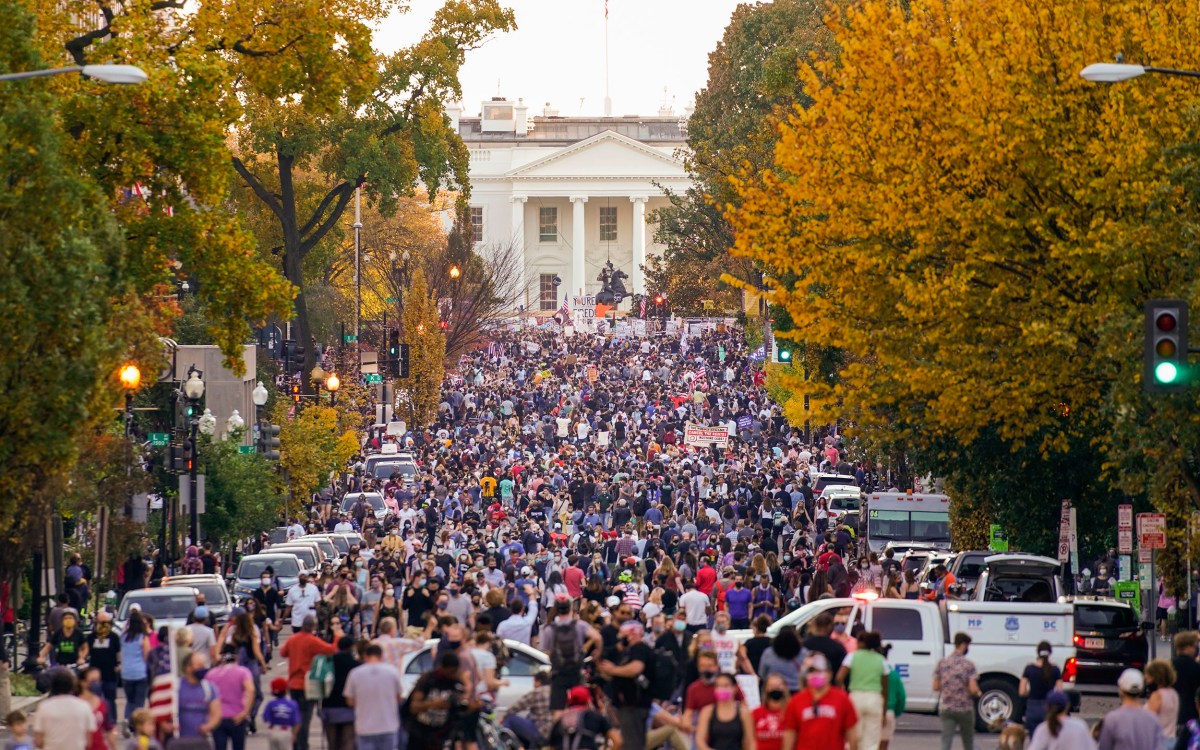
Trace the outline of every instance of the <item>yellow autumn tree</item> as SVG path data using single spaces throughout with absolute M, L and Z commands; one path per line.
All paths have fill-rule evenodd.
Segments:
M 438 310 L 438 290 L 429 290 L 424 271 L 418 267 L 413 273 L 411 284 L 405 292 L 405 302 L 402 321 L 401 340 L 410 345 L 410 371 L 408 379 L 395 379 L 396 416 L 407 423 L 410 428 L 419 428 L 430 425 L 435 419 L 439 402 L 440 388 L 445 372 L 444 364 L 446 349 L 445 337 L 440 326 Z
M 361 448 L 354 430 L 339 427 L 339 412 L 334 408 L 316 405 L 300 409 L 292 419 L 286 418 L 287 403 L 280 399 L 276 420 L 280 425 L 280 464 L 287 471 L 288 486 L 294 497 L 304 499 L 327 483 L 332 473 L 344 469 L 349 458 Z

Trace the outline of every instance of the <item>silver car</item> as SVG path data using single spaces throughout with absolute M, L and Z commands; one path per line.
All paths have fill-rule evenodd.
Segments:
M 135 590 L 125 595 L 114 618 L 113 633 L 119 635 L 127 627 L 131 612 L 136 607 L 143 613 L 152 617 L 156 629 L 165 626 L 171 631 L 186 625 L 188 616 L 197 608 L 196 599 L 198 590 L 188 586 L 166 586 Z

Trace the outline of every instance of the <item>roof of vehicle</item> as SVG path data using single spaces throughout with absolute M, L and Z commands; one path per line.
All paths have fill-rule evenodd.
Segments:
M 991 555 L 985 558 L 985 563 L 990 566 L 1000 564 L 1007 566 L 1047 566 L 1058 567 L 1061 562 L 1052 558 L 1024 553 L 1001 553 Z
M 1131 602 L 1108 597 L 1100 597 L 1089 595 L 1074 595 L 1064 597 L 1065 601 L 1070 602 L 1076 605 L 1107 607 L 1132 607 Z
M 867 499 L 868 507 L 872 510 L 929 510 L 940 511 L 947 510 L 950 499 L 947 495 L 930 493 L 910 493 L 886 492 L 869 494 Z
M 822 490 L 822 495 L 845 494 L 852 494 L 857 497 L 861 494 L 861 490 L 857 486 L 851 485 L 835 485 L 831 484 L 826 486 Z
M 254 559 L 273 558 L 289 556 L 296 557 L 285 550 L 273 551 L 285 545 L 287 542 L 281 542 L 269 548 L 263 552 L 243 556 L 239 562 L 249 559 Z
M 139 589 L 127 592 L 124 596 L 125 599 L 134 598 L 145 598 L 164 594 L 183 595 L 188 595 L 195 596 L 196 590 L 191 586 L 173 585 L 171 586 L 164 586 Z

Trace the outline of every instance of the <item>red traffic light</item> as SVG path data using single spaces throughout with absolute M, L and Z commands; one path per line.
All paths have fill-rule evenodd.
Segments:
M 664 300 L 663 296 L 660 295 L 655 298 L 655 302 L 658 306 L 659 305 L 663 304 Z
M 1170 332 L 1176 329 L 1178 322 L 1175 314 L 1168 312 L 1163 312 L 1158 315 L 1155 322 L 1158 330 L 1165 332 Z
M 439 324 L 440 328 L 444 330 L 448 328 L 448 321 L 447 321 L 442 320 Z

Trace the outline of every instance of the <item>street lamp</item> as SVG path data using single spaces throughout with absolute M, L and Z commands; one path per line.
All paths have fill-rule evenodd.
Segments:
M 217 419 L 211 412 L 209 408 L 205 408 L 203 413 L 198 421 L 198 427 L 200 432 L 207 436 L 211 436 L 215 430 Z
M 76 66 L 61 68 L 29 71 L 0 75 L 0 81 L 11 81 L 65 74 L 75 73 L 107 83 L 118 84 L 140 84 L 148 79 L 147 74 L 137 66 L 120 64 L 100 64 L 96 65 Z
M 452 265 L 449 270 L 449 274 L 452 280 L 456 280 L 460 277 L 461 273 L 460 268 L 456 265 Z
M 1097 63 L 1086 66 L 1080 73 L 1081 77 L 1091 82 L 1106 83 L 1120 82 L 1132 79 L 1148 73 L 1187 77 L 1200 77 L 1200 71 L 1196 71 L 1162 68 L 1117 62 L 1118 63 Z
M 197 462 L 198 432 L 200 419 L 196 417 L 195 411 L 205 392 L 205 385 L 202 379 L 203 373 L 193 366 L 189 367 L 188 376 L 182 387 L 184 395 L 191 405 L 190 437 L 192 458 L 189 473 L 189 536 L 193 544 L 198 543 L 198 512 L 197 503 L 198 499 Z M 206 408 L 205 412 L 211 419 L 211 415 Z
M 239 431 L 244 427 L 245 423 L 238 410 L 234 409 L 227 420 L 227 434 Z
M 340 380 L 335 373 L 329 373 L 325 380 L 325 388 L 330 394 L 330 403 L 332 407 L 336 402 L 336 393 L 340 387 Z
M 264 407 L 269 399 L 269 393 L 261 381 L 258 381 L 256 386 L 251 393 L 252 400 L 255 406 L 259 408 Z

